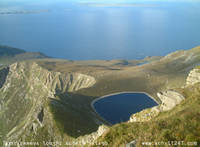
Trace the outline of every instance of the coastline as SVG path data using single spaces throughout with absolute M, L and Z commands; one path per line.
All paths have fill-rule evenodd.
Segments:
M 113 124 L 104 119 L 96 110 L 94 106 L 94 103 L 98 101 L 99 100 L 106 98 L 110 96 L 121 94 L 130 93 L 130 94 L 133 93 L 145 94 L 146 95 L 156 102 L 158 106 L 159 105 L 160 105 L 155 98 L 146 92 L 136 91 L 122 91 L 124 92 L 119 92 L 113 93 L 106 95 L 100 97 L 93 100 L 90 105 L 91 105 L 91 107 L 96 114 L 102 119 L 110 125 L 114 125 Z

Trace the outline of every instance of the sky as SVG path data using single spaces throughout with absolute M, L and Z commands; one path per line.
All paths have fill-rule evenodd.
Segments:
M 177 0 L 44 0 L 46 1 L 42 0 L 1 0 L 0 3 L 17 2 L 26 2 L 28 3 L 33 2 L 48 3 L 64 2 L 91 2 L 106 3 L 120 3 L 118 2 L 122 3 L 135 2 L 157 2 L 155 1 L 162 2 L 177 2 Z M 187 2 L 199 2 L 199 0 L 178 0 L 178 2 L 182 2 L 180 1 Z

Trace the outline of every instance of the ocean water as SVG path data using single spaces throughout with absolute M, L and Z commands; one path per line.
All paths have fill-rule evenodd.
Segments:
M 146 108 L 150 108 L 157 105 L 157 103 L 151 98 L 147 95 L 143 93 L 122 93 L 120 94 L 112 95 L 96 101 L 93 105 L 97 113 L 107 121 L 111 123 L 112 124 L 120 123 L 121 122 L 128 121 L 131 115 L 142 110 Z
M 30 51 L 39 51 L 53 57 L 76 60 L 103 59 L 103 60 L 116 59 L 139 59 L 148 56 L 156 56 L 165 55 L 178 49 L 189 49 L 200 44 L 200 2 L 187 0 L 178 2 L 172 0 L 168 2 L 164 1 L 146 2 L 135 3 L 135 1 L 116 5 L 111 3 L 107 4 L 104 3 L 100 5 L 92 3 L 86 4 L 79 1 L 71 1 L 65 2 L 61 0 L 55 1 L 37 1 L 6 2 L 3 0 L 0 3 L 0 12 L 36 11 L 41 13 L 5 14 L 0 14 L 0 44 L 21 48 Z

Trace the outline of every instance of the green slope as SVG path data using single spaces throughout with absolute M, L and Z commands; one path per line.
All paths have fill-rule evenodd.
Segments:
M 0 131 L 2 134 L 0 141 L 6 140 L 41 141 L 45 140 L 60 141 L 64 142 L 73 138 L 85 135 L 97 130 L 100 121 L 103 122 L 95 113 L 92 109 L 90 104 L 95 98 L 115 92 L 126 91 L 144 91 L 155 97 L 157 92 L 170 88 L 174 89 L 183 86 L 189 71 L 200 63 L 200 46 L 191 50 L 176 52 L 147 64 L 135 67 L 135 63 L 127 64 L 123 61 L 72 61 L 53 59 L 45 59 L 35 60 L 35 55 L 33 60 L 13 64 L 7 69 L 0 70 L 1 81 L 0 96 Z M 139 145 L 143 139 L 147 141 L 152 140 L 182 139 L 186 141 L 190 139 L 194 139 L 198 141 L 198 136 L 199 126 L 196 122 L 200 122 L 199 117 L 195 117 L 199 114 L 199 85 L 184 89 L 179 89 L 187 98 L 183 103 L 174 109 L 168 112 L 162 113 L 150 122 L 138 123 L 124 123 L 111 127 L 110 131 L 98 140 L 108 142 L 110 146 L 118 146 L 123 145 L 133 140 L 137 140 Z M 70 91 L 66 88 L 74 87 L 73 82 L 80 86 L 80 83 L 84 83 L 84 78 L 83 74 L 95 77 L 96 83 L 90 87 L 83 88 L 76 91 Z M 23 59 L 31 59 L 33 53 L 22 53 L 6 59 L 8 59 L 10 63 L 14 61 L 19 61 L 24 57 Z M 191 134 L 182 135 L 182 131 L 186 129 L 188 133 L 191 125 Z M 83 80 L 78 80 L 80 72 Z M 176 136 L 177 131 L 181 136 Z
M 167 144 L 162 144 L 162 146 L 169 146 L 170 142 L 167 141 L 175 141 L 171 143 L 177 144 L 176 140 L 177 141 L 182 141 L 179 146 L 184 146 L 184 144 L 193 142 L 194 143 L 200 145 L 200 107 L 200 84 L 196 84 L 198 85 L 191 86 L 187 88 L 181 89 L 182 93 L 186 98 L 183 102 L 170 111 L 160 113 L 155 119 L 147 122 L 124 123 L 116 125 L 110 128 L 109 132 L 99 139 L 100 142 L 105 141 L 109 143 L 109 146 L 121 146 L 126 144 L 134 140 L 137 142 L 137 146 L 143 146 L 145 142 L 150 143 L 153 147 L 153 143 L 159 142 L 163 142 Z

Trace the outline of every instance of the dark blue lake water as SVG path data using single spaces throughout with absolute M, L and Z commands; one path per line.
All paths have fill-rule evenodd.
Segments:
M 196 1 L 185 0 L 177 2 L 172 1 L 165 1 L 161 2 L 157 0 L 154 2 L 148 1 L 144 2 L 144 1 L 125 0 L 123 4 L 118 6 L 110 4 L 98 5 L 86 5 L 77 0 L 66 1 L 58 0 L 57 1 L 49 0 L 44 1 L 38 0 L 33 1 L 17 0 L 15 2 L 3 0 L 0 3 L 0 12 L 8 11 L 31 10 L 48 10 L 48 12 L 25 14 L 0 14 L 0 44 L 12 46 L 24 49 L 28 51 L 39 51 L 51 56 L 61 58 L 77 60 L 94 59 L 130 59 L 141 58 L 148 56 L 164 55 L 178 49 L 188 49 L 200 45 L 200 26 L 200 2 Z M 108 0 L 111 3 L 114 1 Z M 98 2 L 94 0 L 91 2 Z
M 120 123 L 121 122 L 128 121 L 131 115 L 142 110 L 146 108 L 149 108 L 157 105 L 157 103 L 151 98 L 145 94 L 143 93 L 120 93 L 122 94 L 118 94 L 106 97 L 97 101 L 94 103 L 94 107 L 99 115 L 112 124 Z

